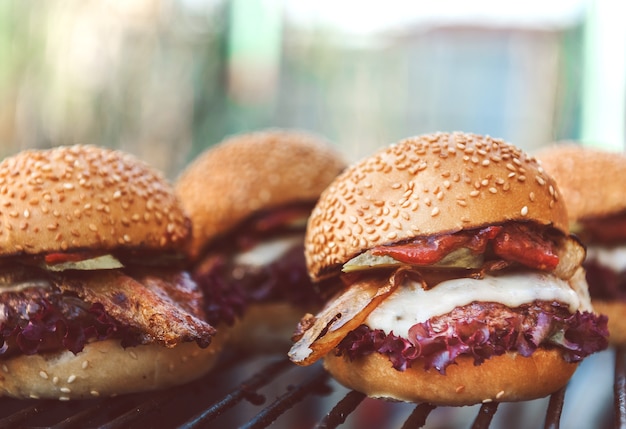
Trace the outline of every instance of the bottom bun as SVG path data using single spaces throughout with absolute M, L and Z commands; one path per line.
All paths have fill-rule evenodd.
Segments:
M 515 353 L 508 353 L 490 358 L 478 367 L 474 365 L 473 358 L 464 356 L 456 359 L 456 364 L 448 365 L 445 376 L 433 369 L 427 371 L 423 370 L 423 364 L 418 360 L 407 371 L 396 371 L 386 356 L 376 353 L 351 361 L 346 357 L 327 354 L 324 360 L 324 365 L 337 381 L 347 387 L 364 393 L 371 397 L 382 398 L 411 402 L 426 402 L 438 405 L 467 405 L 495 401 L 520 401 L 534 399 L 546 396 L 565 386 L 578 365 L 565 362 L 557 350 L 537 350 L 529 357 L 524 357 Z
M 298 323 L 306 311 L 289 303 L 256 303 L 248 306 L 243 317 L 235 323 L 231 332 L 229 345 L 241 351 L 261 353 L 287 352 L 293 344 L 291 338 Z
M 623 314 L 626 314 L 626 302 L 620 301 L 611 301 L 593 300 L 592 303 L 595 313 L 607 315 L 608 318 L 609 342 L 614 345 L 626 345 L 626 319 Z
M 39 355 L 23 355 L 0 361 L 0 396 L 8 396 L 18 398 L 44 398 L 64 400 L 114 396 L 124 394 L 165 388 L 185 383 L 200 377 L 208 372 L 216 362 L 224 340 L 216 336 L 209 347 L 202 349 L 195 342 L 184 343 L 170 349 L 159 345 L 144 345 L 123 349 L 117 340 L 100 341 L 87 344 L 83 350 L 75 355 L 69 351 Z

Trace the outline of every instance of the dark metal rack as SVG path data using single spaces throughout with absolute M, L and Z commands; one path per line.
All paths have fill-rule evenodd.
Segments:
M 431 414 L 443 408 L 427 404 L 396 403 L 371 399 L 360 393 L 343 388 L 330 378 L 319 363 L 308 367 L 298 367 L 292 364 L 282 355 L 260 356 L 229 356 L 210 374 L 189 384 L 162 391 L 109 398 L 78 401 L 28 400 L 0 399 L 0 428 L 36 428 L 47 427 L 61 429 L 94 427 L 107 428 L 149 427 L 190 429 L 201 428 L 302 428 L 329 429 L 343 426 L 365 428 L 368 422 L 374 427 L 387 420 L 389 426 L 405 429 L 426 427 Z M 624 350 L 619 348 L 615 352 L 614 399 L 614 416 L 611 420 L 614 428 L 626 429 L 626 374 Z M 492 402 L 476 406 L 473 419 L 464 422 L 464 428 L 483 429 L 491 427 L 502 403 Z M 562 389 L 547 399 L 544 428 L 559 429 L 567 389 Z M 359 420 L 359 414 L 367 414 Z

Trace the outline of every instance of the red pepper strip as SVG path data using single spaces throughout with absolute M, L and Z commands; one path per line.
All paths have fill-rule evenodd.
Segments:
M 555 269 L 559 262 L 559 257 L 554 252 L 553 246 L 551 242 L 546 240 L 537 239 L 537 234 L 525 229 L 511 226 L 496 237 L 492 245 L 495 254 L 507 260 L 518 262 L 528 267 L 543 270 L 551 270 Z
M 92 258 L 94 257 L 94 254 L 89 252 L 75 252 L 71 253 L 52 253 L 45 255 L 44 259 L 46 264 L 51 265 L 67 262 L 75 262 Z
M 402 263 L 425 266 L 435 264 L 451 252 L 461 247 L 466 247 L 477 253 L 484 253 L 488 243 L 492 243 L 493 250 L 496 255 L 507 261 L 518 262 L 531 268 L 542 270 L 554 270 L 560 261 L 554 250 L 552 242 L 544 239 L 536 232 L 534 232 L 524 225 L 509 224 L 505 226 L 489 226 L 479 230 L 438 236 L 418 238 L 409 243 L 389 246 L 378 246 L 371 249 L 372 254 L 376 256 L 389 256 Z
M 447 235 L 419 238 L 409 243 L 405 244 L 389 246 L 377 246 L 371 249 L 371 253 L 376 256 L 382 256 L 387 255 L 400 262 L 415 265 L 430 265 L 436 263 L 449 253 L 467 244 L 473 238 L 465 234 L 449 234 Z

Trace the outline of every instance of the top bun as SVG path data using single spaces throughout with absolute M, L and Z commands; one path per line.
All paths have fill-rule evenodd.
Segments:
M 181 175 L 176 183 L 176 190 L 193 224 L 193 237 L 189 253 L 196 258 L 207 242 L 233 228 L 254 212 L 296 202 L 315 202 L 324 188 L 341 172 L 346 165 L 326 141 L 317 136 L 299 131 L 273 129 L 264 131 L 233 136 L 200 154 Z
M 585 148 L 569 141 L 540 150 L 536 155 L 545 169 L 556 180 L 566 202 L 569 216 L 571 221 L 575 221 L 587 218 L 602 217 L 618 213 L 626 210 L 626 194 L 623 187 L 626 182 L 626 155 L 597 149 Z
M 305 240 L 305 253 L 310 274 L 315 281 L 332 274 L 344 263 L 356 255 L 374 246 L 406 240 L 419 236 L 456 231 L 509 221 L 532 221 L 545 225 L 551 225 L 565 233 L 569 232 L 566 209 L 555 183 L 543 170 L 536 160 L 514 146 L 499 139 L 456 132 L 452 133 L 439 133 L 410 138 L 388 147 L 352 166 L 343 173 L 324 191 L 310 217 Z
M 89 248 L 109 250 L 121 247 L 154 250 L 183 250 L 190 233 L 190 223 L 179 205 L 172 188 L 159 172 L 132 156 L 118 151 L 91 146 L 74 145 L 45 150 L 27 150 L 5 159 L 0 164 L 0 255 L 49 253 Z

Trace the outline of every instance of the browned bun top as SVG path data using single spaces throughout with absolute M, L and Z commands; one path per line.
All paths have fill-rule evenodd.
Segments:
M 566 210 L 554 181 L 543 170 L 536 160 L 514 146 L 499 139 L 457 132 L 453 133 L 439 133 L 409 138 L 382 150 L 347 169 L 324 191 L 310 217 L 305 240 L 305 251 L 309 272 L 315 280 L 357 255 L 374 246 L 406 240 L 419 236 L 455 231 L 508 221 L 533 221 L 545 225 L 551 225 L 565 232 L 569 231 Z
M 623 187 L 626 182 L 626 155 L 597 149 L 587 148 L 569 142 L 551 146 L 539 151 L 536 155 L 545 170 L 556 180 L 567 205 L 568 213 L 571 221 L 583 219 L 610 215 L 626 210 L 626 192 Z
M 317 136 L 300 131 L 272 129 L 263 131 L 236 135 L 225 140 L 201 154 L 189 165 L 176 182 L 176 190 L 193 224 L 193 237 L 190 252 L 195 258 L 206 243 L 218 235 L 226 232 L 257 211 L 297 202 L 315 202 L 322 191 L 346 165 L 326 141 Z
M 0 164 L 0 254 L 7 255 L 23 253 L 35 254 L 85 248 L 108 250 L 121 247 L 157 250 L 182 250 L 190 233 L 190 223 L 181 208 L 171 186 L 159 172 L 129 154 L 88 145 L 61 146 L 47 150 L 27 150 L 5 159 Z

